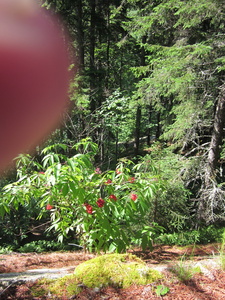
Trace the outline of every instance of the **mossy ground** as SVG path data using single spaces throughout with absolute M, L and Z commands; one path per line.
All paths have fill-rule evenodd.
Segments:
M 106 254 L 87 261 L 79 265 L 75 270 L 73 275 L 66 276 L 51 283 L 48 288 L 51 293 L 60 296 L 69 296 L 74 295 L 80 292 L 84 286 L 90 288 L 100 288 L 110 286 L 125 288 L 133 284 L 140 285 L 149 284 L 163 277 L 158 271 L 150 269 L 142 260 L 131 254 Z
M 36 284 L 32 285 L 33 286 L 29 289 L 32 291 L 32 295 L 36 297 L 40 297 L 45 296 L 48 291 L 48 285 L 49 287 L 52 283 L 53 285 L 54 280 L 48 279 L 43 278 L 43 279 L 38 280 Z

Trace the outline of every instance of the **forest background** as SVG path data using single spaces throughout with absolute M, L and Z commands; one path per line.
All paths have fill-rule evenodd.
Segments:
M 213 229 L 224 227 L 225 199 L 224 181 L 225 153 L 224 135 L 225 95 L 225 41 L 225 2 L 221 0 L 154 0 L 49 0 L 40 1 L 40 5 L 60 15 L 70 35 L 70 50 L 75 62 L 70 71 L 79 70 L 71 83 L 69 94 L 72 110 L 66 115 L 63 127 L 55 131 L 44 146 L 37 147 L 36 155 L 21 154 L 17 160 L 17 168 L 1 177 L 0 229 L 2 246 L 17 249 L 23 248 L 26 243 L 44 236 L 47 245 L 58 237 L 59 241 L 69 241 L 80 246 L 98 250 L 123 251 L 132 244 L 150 248 L 153 242 L 168 237 L 168 233 L 178 242 L 182 236 L 178 234 L 193 230 L 193 242 L 199 242 L 198 230 L 205 230 L 204 238 L 209 242 Z

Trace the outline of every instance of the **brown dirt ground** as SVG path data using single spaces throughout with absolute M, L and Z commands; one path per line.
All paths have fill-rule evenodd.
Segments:
M 84 288 L 80 294 L 70 299 L 87 300 L 154 300 L 162 299 L 167 300 L 175 299 L 190 300 L 220 300 L 225 299 L 225 271 L 218 269 L 211 269 L 210 271 L 214 278 L 210 278 L 202 274 L 196 274 L 190 279 L 184 282 L 180 281 L 175 274 L 166 269 L 164 272 L 164 279 L 156 283 L 142 286 L 133 285 L 126 289 L 121 289 L 109 287 L 98 290 Z M 86 260 L 93 258 L 95 255 L 82 252 L 55 252 L 53 253 L 37 254 L 33 253 L 23 254 L 14 253 L 6 255 L 0 255 L 0 273 L 15 272 L 21 272 L 29 269 L 42 268 L 56 268 L 68 266 L 75 266 Z M 149 251 L 143 252 L 137 249 L 131 251 L 150 265 L 173 264 L 185 257 L 185 260 L 191 259 L 193 261 L 205 259 L 218 253 L 219 244 L 209 244 L 211 245 L 183 247 L 184 248 L 167 246 L 155 247 L 154 251 L 150 252 Z M 12 286 L 0 295 L 0 300 L 46 300 L 50 299 L 61 300 L 69 300 L 66 298 L 57 298 L 50 296 L 33 297 L 31 294 L 31 287 L 35 284 L 31 282 L 17 286 Z M 163 296 L 157 296 L 155 291 L 158 285 L 163 285 L 169 288 L 169 292 Z

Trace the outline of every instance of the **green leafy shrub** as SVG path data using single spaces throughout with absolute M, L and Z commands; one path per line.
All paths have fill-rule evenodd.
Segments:
M 126 250 L 133 241 L 145 249 L 152 246 L 153 239 L 162 232 L 163 228 L 145 217 L 152 208 L 152 199 L 156 193 L 162 193 L 165 189 L 165 181 L 153 173 L 154 167 L 149 167 L 153 172 L 138 170 L 131 161 L 125 159 L 120 161 L 116 169 L 103 172 L 93 164 L 93 158 L 97 152 L 97 145 L 86 139 L 75 145 L 72 149 L 76 154 L 69 158 L 64 154 L 67 150 L 67 146 L 62 144 L 53 145 L 45 148 L 42 152 L 44 156 L 41 164 L 32 162 L 37 170 L 29 172 L 26 166 L 32 164 L 28 157 L 21 157 L 18 163 L 18 181 L 3 187 L 3 202 L 7 207 L 10 205 L 17 209 L 19 205 L 25 205 L 35 198 L 35 209 L 40 210 L 39 215 L 40 219 L 51 218 L 51 225 L 49 229 L 58 233 L 58 240 L 62 242 L 64 238 L 74 232 L 74 238 L 78 239 L 82 245 L 90 250 L 116 251 L 121 252 Z M 26 247 L 32 248 L 32 245 Z
M 155 241 L 158 243 L 168 245 L 175 245 L 184 246 L 192 244 L 205 244 L 215 242 L 220 242 L 222 237 L 223 232 L 224 228 L 218 228 L 212 225 L 209 226 L 198 230 L 193 230 L 177 232 L 173 233 L 165 233 L 157 237 Z
M 14 248 L 11 246 L 1 246 L 0 249 L 0 254 L 8 254 L 12 252 L 13 252 Z
M 17 172 L 18 180 L 5 186 L 2 190 L 1 197 L 2 210 L 0 212 L 3 218 L 0 222 L 3 244 L 13 240 L 14 235 L 18 240 L 13 245 L 14 249 L 18 248 L 29 230 L 31 221 L 40 222 L 51 220 L 51 224 L 45 234 L 46 237 L 57 236 L 59 242 L 69 238 L 89 250 L 116 251 L 120 252 L 124 251 L 132 245 L 152 249 L 153 242 L 171 245 L 182 245 L 213 242 L 218 240 L 221 236 L 221 231 L 212 225 L 199 230 L 185 231 L 188 225 L 190 215 L 186 203 L 188 197 L 184 189 L 181 178 L 174 178 L 177 171 L 177 156 L 162 150 L 160 144 L 156 144 L 153 148 L 151 155 L 147 155 L 136 165 L 128 159 L 121 159 L 114 170 L 103 171 L 98 167 L 94 166 L 93 158 L 98 150 L 98 146 L 87 139 L 77 144 L 70 149 L 65 144 L 58 144 L 46 147 L 42 152 L 43 158 L 41 163 L 26 155 L 20 157 L 17 163 Z M 19 251 L 32 251 L 37 248 L 41 251 L 53 250 L 53 246 L 47 242 L 33 243 L 21 247 Z M 67 157 L 67 152 L 74 152 L 73 157 Z M 165 226 L 168 233 L 162 233 Z
M 67 250 L 71 250 L 71 247 L 62 243 L 53 241 L 41 240 L 37 241 L 34 241 L 30 243 L 25 244 L 25 245 L 18 248 L 17 251 L 20 252 L 24 253 L 29 252 L 36 252 L 38 253 L 52 251 Z
M 192 225 L 192 219 L 190 213 L 189 192 L 186 188 L 181 174 L 181 170 L 184 169 L 187 163 L 185 159 L 181 159 L 181 156 L 173 153 L 170 149 L 166 148 L 162 143 L 156 143 L 150 147 L 152 148 L 146 149 L 151 153 L 146 155 L 142 158 L 140 163 L 134 167 L 140 172 L 148 173 L 155 180 L 161 180 L 165 185 L 165 189 L 155 191 L 154 195 L 152 195 L 151 204 L 151 209 L 146 217 L 161 225 L 169 232 L 185 230 Z

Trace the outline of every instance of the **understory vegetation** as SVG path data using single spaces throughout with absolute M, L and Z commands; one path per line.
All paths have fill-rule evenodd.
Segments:
M 195 216 L 192 212 L 193 207 L 187 205 L 191 194 L 185 186 L 181 176 L 177 174 L 180 156 L 172 153 L 168 154 L 168 150 L 164 150 L 158 142 L 152 146 L 151 153 L 141 157 L 137 163 L 127 158 L 120 158 L 114 170 L 103 170 L 95 164 L 95 158 L 98 153 L 98 146 L 88 138 L 83 140 L 70 148 L 64 144 L 57 144 L 49 146 L 43 149 L 38 159 L 29 155 L 21 155 L 17 160 L 17 180 L 4 186 L 1 193 L 1 251 L 16 250 L 22 252 L 85 249 L 92 251 L 110 251 L 125 252 L 128 248 L 139 246 L 144 250 L 153 248 L 153 244 L 183 245 L 214 242 L 220 242 L 223 232 L 223 226 L 210 225 L 195 229 Z M 74 152 L 74 156 L 68 157 L 67 152 Z

